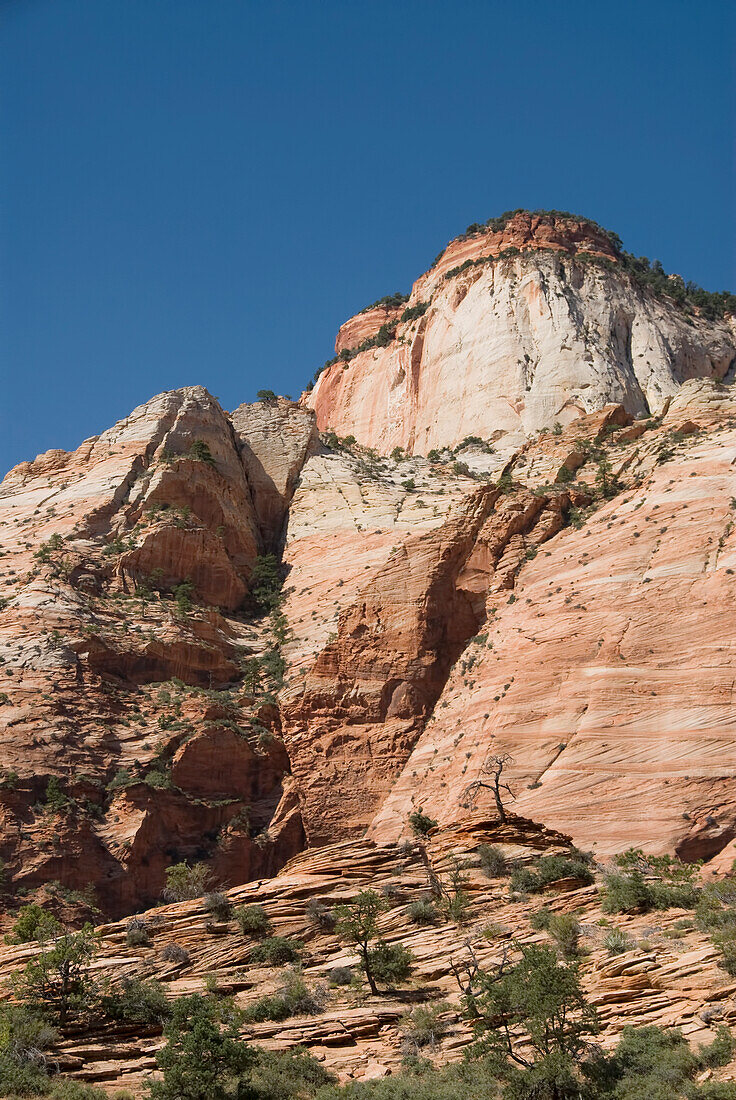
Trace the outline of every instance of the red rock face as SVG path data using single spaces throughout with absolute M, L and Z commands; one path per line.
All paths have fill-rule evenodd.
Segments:
M 627 399 L 589 411 L 580 392 L 570 392 L 548 433 L 472 435 L 426 459 L 319 441 L 313 413 L 283 399 L 241 407 L 229 417 L 204 389 L 162 394 L 72 454 L 51 452 L 10 472 L 0 490 L 0 853 L 9 875 L 8 905 L 56 880 L 69 890 L 93 885 L 102 911 L 116 916 L 157 900 L 171 862 L 204 860 L 229 885 L 273 873 L 300 849 L 363 834 L 394 841 L 416 805 L 461 832 L 469 823 L 463 795 L 490 750 L 511 753 L 514 809 L 606 854 L 631 845 L 724 861 L 736 842 L 732 708 L 736 407 L 730 388 L 694 377 L 661 401 L 659 418 L 635 419 Z M 436 363 L 429 326 L 454 325 L 437 298 L 396 353 L 412 379 L 413 416 L 435 416 L 419 404 L 425 374 Z M 266 552 L 281 556 L 285 587 L 277 612 L 256 617 L 247 599 L 254 563 Z M 512 299 L 528 321 L 571 314 L 536 268 Z M 484 390 L 459 403 L 435 389 L 437 433 L 446 432 L 454 413 L 488 415 Z M 705 356 L 715 374 L 725 366 L 728 342 L 717 325 Z M 521 420 L 532 397 L 506 398 L 506 414 Z M 683 371 L 700 374 L 703 360 L 682 343 Z M 569 245 L 554 271 L 573 282 Z M 635 340 L 621 317 L 606 339 Z M 515 368 L 534 391 L 534 368 L 516 361 Z M 460 311 L 460 284 L 440 291 Z M 500 297 L 512 294 L 509 272 L 494 286 Z M 482 289 L 480 269 L 468 281 L 466 298 Z M 399 402 L 390 431 L 406 430 Z
M 284 794 L 290 764 L 281 740 L 278 711 L 253 696 L 264 691 L 258 656 L 272 644 L 268 624 L 249 626 L 231 613 L 243 603 L 255 557 L 273 541 L 275 513 L 285 508 L 314 431 L 313 418 L 283 401 L 276 410 L 284 428 L 272 454 L 265 445 L 258 410 L 253 415 L 254 446 L 248 446 L 248 417 L 240 415 L 238 432 L 206 390 L 194 389 L 160 395 L 99 438 L 83 444 L 75 453 L 53 452 L 10 471 L 0 493 L 5 608 L 0 626 L 3 692 L 0 698 L 0 846 L 15 887 L 32 889 L 52 879 L 75 891 L 92 885 L 104 913 L 128 912 L 160 895 L 166 866 L 177 859 L 209 859 L 226 878 L 271 872 L 304 844 L 295 796 Z
M 719 391 L 694 388 L 673 403 L 660 429 L 617 453 L 629 488 L 596 510 L 580 529 L 566 528 L 518 572 L 511 594 L 489 594 L 489 616 L 480 641 L 470 646 L 454 670 L 425 731 L 375 821 L 372 836 L 389 836 L 419 797 L 430 814 L 448 822 L 463 819 L 463 788 L 476 777 L 487 751 L 511 753 L 513 760 L 514 809 L 568 832 L 578 842 L 604 855 L 634 845 L 657 851 L 677 851 L 686 858 L 714 856 L 735 836 L 736 745 L 732 730 L 731 680 L 734 652 L 731 624 L 736 596 L 732 457 L 736 452 L 732 410 L 723 419 L 710 400 Z M 733 410 L 732 398 L 723 390 L 720 408 Z

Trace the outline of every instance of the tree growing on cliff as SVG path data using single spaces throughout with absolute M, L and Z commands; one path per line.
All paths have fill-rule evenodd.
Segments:
M 149 1093 L 153 1100 L 224 1100 L 233 1095 L 233 1085 L 252 1065 L 256 1054 L 252 1047 L 240 1041 L 238 1033 L 238 1017 L 229 1002 L 210 999 L 196 994 L 179 998 L 174 1003 L 170 1019 L 164 1029 L 166 1044 L 156 1057 L 162 1078 L 149 1084 Z
M 83 1013 L 90 1007 L 94 999 L 95 988 L 89 973 L 89 966 L 98 944 L 92 925 L 86 925 L 80 932 L 65 931 L 55 939 L 51 947 L 28 961 L 24 969 L 13 981 L 14 992 L 19 999 L 47 1015 L 61 1026 L 67 1024 L 72 1017 Z
M 514 758 L 508 753 L 487 755 L 481 765 L 478 778 L 467 786 L 463 792 L 461 804 L 466 808 L 473 809 L 481 790 L 489 790 L 493 795 L 500 822 L 504 825 L 508 819 L 504 805 L 502 792 L 507 792 L 511 797 L 515 798 L 511 789 L 507 783 L 502 782 L 503 773 L 514 763 Z
M 590 1051 L 589 1037 L 598 1032 L 597 1015 L 583 995 L 576 966 L 562 965 L 551 947 L 534 944 L 521 944 L 521 958 L 512 966 L 507 954 L 497 966 L 489 970 L 478 968 L 474 976 L 471 998 L 466 997 L 466 1010 L 478 1038 L 474 1053 L 497 1059 L 508 1086 L 504 1095 L 516 1097 L 538 1096 L 556 1100 L 577 1100 L 582 1090 L 577 1068 Z
M 412 954 L 401 944 L 390 944 L 379 937 L 378 917 L 388 908 L 386 900 L 373 890 L 365 890 L 360 892 L 352 903 L 335 907 L 338 935 L 355 946 L 372 994 L 378 994 L 378 982 L 403 981 L 411 971 Z

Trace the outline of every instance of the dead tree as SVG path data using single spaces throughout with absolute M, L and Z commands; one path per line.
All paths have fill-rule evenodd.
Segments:
M 514 795 L 507 783 L 502 783 L 502 776 L 505 768 L 514 763 L 513 757 L 508 753 L 487 755 L 481 765 L 478 778 L 467 786 L 463 793 L 461 805 L 466 808 L 473 809 L 481 790 L 489 790 L 493 795 L 500 822 L 506 824 L 507 816 L 503 803 L 501 791 L 505 791 L 514 799 Z

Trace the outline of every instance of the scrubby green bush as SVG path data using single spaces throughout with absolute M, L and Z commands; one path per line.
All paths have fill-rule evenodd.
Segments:
M 370 953 L 370 966 L 376 981 L 386 984 L 400 983 L 406 980 L 411 973 L 413 958 L 412 954 L 402 943 L 390 944 L 380 939 Z
M 267 1020 L 279 1021 L 297 1015 L 315 1015 L 323 1010 L 327 993 L 322 987 L 310 988 L 298 972 L 286 973 L 277 993 L 261 997 L 245 1009 L 244 1017 L 247 1022 L 261 1022 Z
M 529 919 L 531 927 L 537 931 L 545 931 L 549 929 L 552 913 L 548 907 L 544 906 L 531 913 Z
M 411 903 L 408 907 L 408 913 L 409 917 L 414 924 L 421 925 L 431 925 L 437 923 L 439 918 L 439 914 L 435 906 L 431 900 L 427 899 L 420 899 Z
M 570 914 L 554 914 L 550 917 L 548 932 L 557 943 L 564 957 L 568 959 L 576 957 L 579 951 L 580 925 L 576 917 Z
M 489 844 L 481 844 L 478 848 L 478 853 L 481 869 L 488 878 L 496 878 L 506 876 L 509 872 L 508 863 L 503 852 L 499 847 Z
M 438 824 L 437 820 L 426 814 L 420 808 L 412 812 L 408 815 L 408 821 L 413 834 L 420 837 L 426 837 Z
M 632 942 L 630 936 L 623 930 L 618 928 L 614 928 L 607 932 L 603 939 L 603 945 L 610 955 L 616 955 L 630 950 L 632 946 Z
M 447 1007 L 443 1003 L 429 1006 L 419 1006 L 402 1017 L 398 1022 L 398 1026 L 403 1038 L 404 1049 L 418 1049 L 427 1047 L 434 1048 L 447 1032 L 447 1023 L 442 1017 Z
M 171 866 L 165 870 L 166 884 L 163 893 L 164 900 L 168 902 L 177 902 L 199 898 L 204 894 L 212 876 L 205 863 L 197 863 L 192 865 L 182 862 Z
M 232 914 L 232 908 L 229 900 L 225 894 L 219 891 L 206 893 L 204 900 L 204 905 L 205 911 L 218 921 L 228 921 Z
M 583 885 L 591 884 L 594 879 L 589 867 L 583 859 L 571 857 L 553 855 L 539 858 L 533 865 L 515 868 L 511 874 L 511 890 L 522 893 L 533 893 L 542 891 L 546 885 L 559 880 L 569 878 L 579 879 Z
M 162 1022 L 170 1016 L 171 1005 L 160 982 L 130 978 L 125 978 L 120 986 L 103 995 L 101 1004 L 106 1016 L 115 1020 L 145 1024 Z
M 289 963 L 295 963 L 300 961 L 303 945 L 302 941 L 290 937 L 278 936 L 272 936 L 262 940 L 259 944 L 252 949 L 250 955 L 250 961 L 257 965 L 281 966 Z
M 127 922 L 126 929 L 126 945 L 133 947 L 150 945 L 150 923 L 143 918 L 135 917 Z
M 161 949 L 160 956 L 162 960 L 179 965 L 189 965 L 191 961 L 189 953 L 185 948 L 175 943 L 168 943 Z
M 15 944 L 34 941 L 44 942 L 61 933 L 63 929 L 58 920 L 46 909 L 35 903 L 21 907 L 11 933 L 5 936 L 6 943 Z
M 305 912 L 309 921 L 318 928 L 327 931 L 335 927 L 336 919 L 333 910 L 322 902 L 316 898 L 310 898 L 305 904 Z
M 265 910 L 259 905 L 254 904 L 237 907 L 234 912 L 235 919 L 243 934 L 256 938 L 262 938 L 271 935 L 271 923 Z

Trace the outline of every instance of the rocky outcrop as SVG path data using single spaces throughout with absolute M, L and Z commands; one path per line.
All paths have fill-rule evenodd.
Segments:
M 536 900 L 509 892 L 507 877 L 487 878 L 479 868 L 478 845 L 491 842 L 510 860 L 526 863 L 540 855 L 569 854 L 569 839 L 513 814 L 505 827 L 480 817 L 459 827 L 435 832 L 426 844 L 426 856 L 415 843 L 376 845 L 361 839 L 307 852 L 293 859 L 278 875 L 226 891 L 230 906 L 257 904 L 264 908 L 276 934 L 298 938 L 303 944 L 300 973 L 310 989 L 319 991 L 320 1011 L 242 1026 L 242 1038 L 271 1050 L 305 1048 L 342 1081 L 365 1081 L 403 1072 L 405 1015 L 418 1005 L 441 1008 L 442 1034 L 422 1053 L 438 1066 L 461 1059 L 475 1036 L 463 1017 L 456 971 L 462 975 L 472 948 L 477 964 L 488 970 L 523 943 L 552 942 L 529 920 L 543 903 L 553 914 L 576 914 L 585 946 L 579 969 L 584 992 L 599 1011 L 601 1030 L 597 1040 L 608 1051 L 615 1045 L 624 1026 L 678 1026 L 694 1047 L 713 1041 L 721 1024 L 736 1025 L 733 981 L 719 966 L 719 950 L 677 910 L 650 915 L 603 915 L 596 886 L 561 880 Z M 138 926 L 147 929 L 148 944 L 128 944 L 126 921 L 100 926 L 95 973 L 116 986 L 131 977 L 156 978 L 171 998 L 209 990 L 214 976 L 220 993 L 231 995 L 242 1009 L 278 989 L 285 970 L 252 962 L 253 940 L 243 936 L 232 916 L 215 921 L 201 898 L 140 913 Z M 64 1029 L 52 1054 L 64 1075 L 145 1097 L 163 1040 L 160 1026 L 105 1021 Z M 353 986 L 342 987 L 328 980 L 335 967 L 357 967 L 354 952 L 327 927 L 310 918 L 310 904 L 328 911 L 367 888 L 379 891 L 388 907 L 378 918 L 381 938 L 405 945 L 414 957 L 410 986 L 357 996 Z M 428 897 L 426 858 L 445 885 L 455 859 L 461 864 L 467 903 L 462 928 L 439 912 L 434 924 L 420 926 L 411 920 L 410 903 Z M 0 947 L 0 980 L 5 981 L 40 949 L 36 944 Z M 629 940 L 629 948 L 612 957 L 605 945 L 613 926 Z M 181 952 L 179 961 L 168 961 L 164 949 L 174 944 Z M 734 1064 L 718 1071 L 719 1078 L 733 1079 Z
M 626 430 L 610 435 L 609 461 L 628 487 L 595 510 L 582 526 L 567 527 L 517 573 L 511 594 L 489 591 L 487 622 L 453 670 L 432 717 L 376 819 L 371 836 L 388 837 L 420 793 L 428 812 L 444 822 L 463 819 L 463 790 L 477 775 L 487 752 L 509 752 L 515 760 L 511 782 L 517 810 L 571 834 L 576 841 L 605 854 L 634 845 L 657 851 L 678 851 L 684 858 L 711 857 L 735 837 L 736 744 L 732 718 L 733 639 L 730 624 L 736 602 L 734 520 L 735 404 L 729 391 L 701 382 L 689 382 L 672 402 L 662 423 L 629 442 L 614 443 Z M 554 438 L 555 464 L 574 441 Z M 529 451 L 519 476 L 540 466 Z
M 499 232 L 483 230 L 452 242 L 431 269 L 414 284 L 403 323 L 398 318 L 393 338 L 325 368 L 304 403 L 315 410 L 319 426 L 388 454 L 397 445 L 419 454 L 475 436 L 495 442 L 509 454 L 534 432 L 557 421 L 566 424 L 613 401 L 635 416 L 658 413 L 684 380 L 696 377 L 723 379 L 736 360 L 736 335 L 732 321 L 714 322 L 677 308 L 674 302 L 638 286 L 622 266 L 610 236 L 583 221 L 519 214 Z M 376 335 L 385 311 L 373 310 L 354 318 L 361 341 Z M 354 323 L 341 328 L 340 351 Z
M 319 441 L 314 414 L 283 398 L 241 405 L 231 415 L 232 424 L 239 441 L 241 455 L 264 543 L 268 548 L 275 549 L 280 540 L 287 511 L 303 466 L 308 457 L 319 449 Z
M 233 614 L 244 602 L 254 561 L 270 544 L 314 435 L 313 416 L 288 403 L 278 404 L 279 431 L 264 429 L 264 408 L 253 407 L 252 446 L 244 456 L 248 410 L 238 410 L 238 431 L 204 388 L 193 388 L 160 395 L 73 453 L 51 452 L 8 473 L 0 491 L 4 607 L 0 623 L 0 800 L 3 817 L 0 851 L 15 887 L 31 891 L 54 879 L 71 891 L 92 886 L 103 912 L 128 912 L 160 895 L 166 866 L 178 858 L 206 858 L 232 880 L 273 871 L 305 842 L 293 793 L 287 796 L 289 761 L 281 741 L 277 710 L 263 709 L 260 698 L 271 685 L 264 661 L 275 645 L 268 623 L 249 625 Z M 265 470 L 278 505 L 267 495 Z

